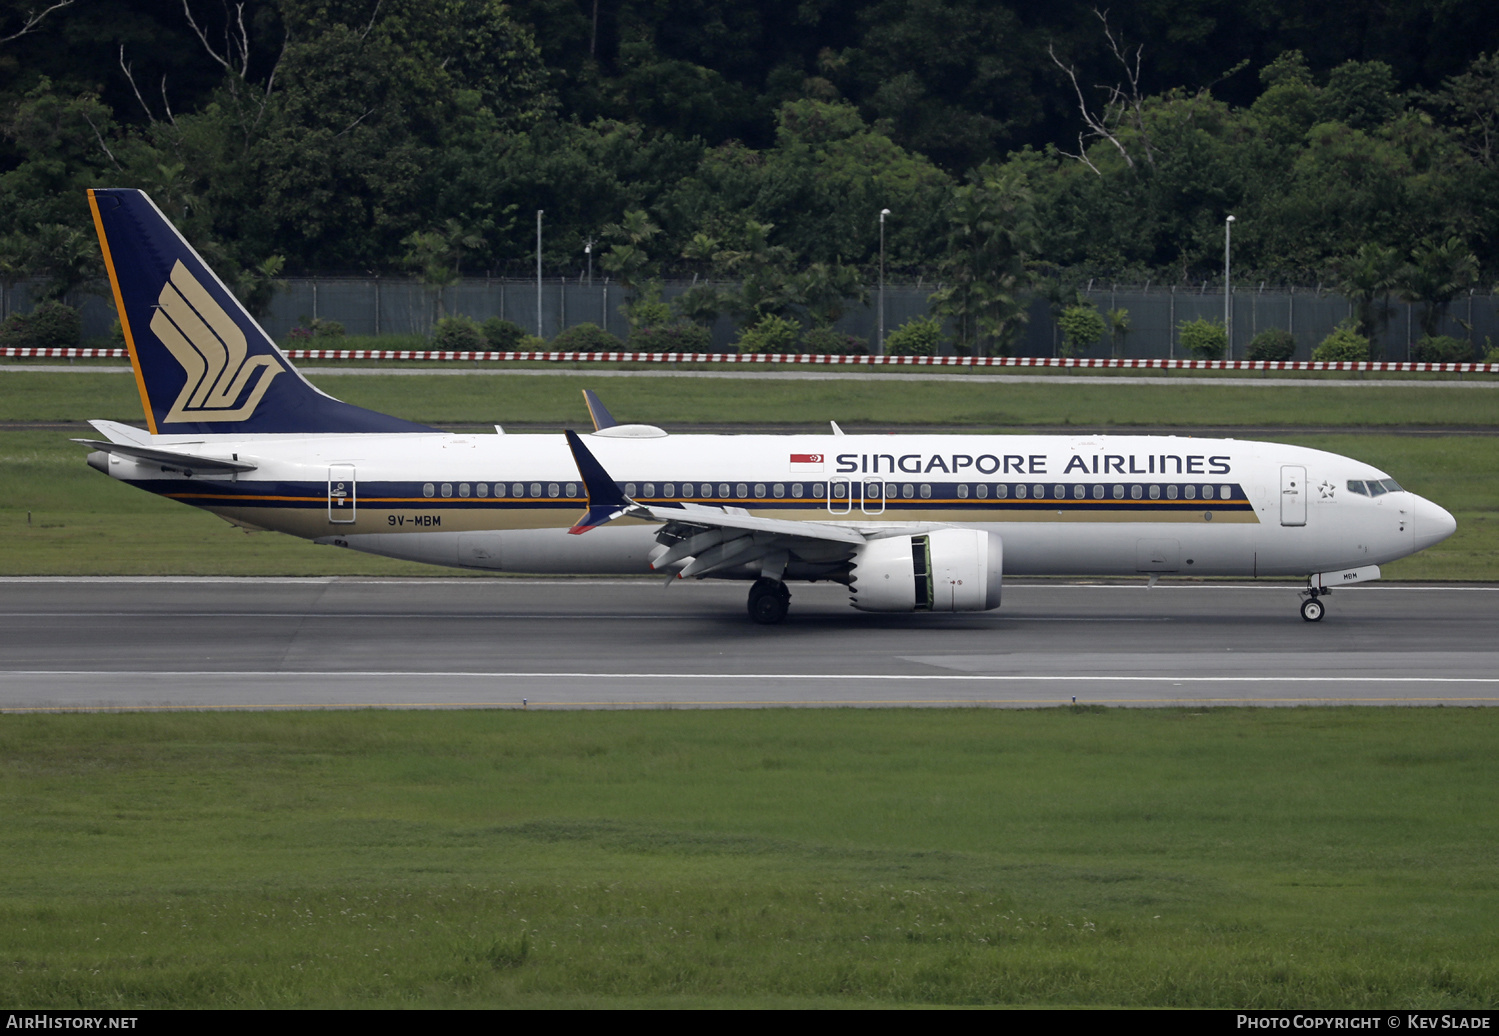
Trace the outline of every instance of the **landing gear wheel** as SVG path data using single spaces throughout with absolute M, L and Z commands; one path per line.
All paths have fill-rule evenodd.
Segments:
M 1310 622 L 1316 622 L 1321 620 L 1325 611 L 1325 607 L 1317 597 L 1309 597 L 1302 602 L 1300 609 L 1301 615 L 1304 620 Z
M 754 583 L 750 589 L 747 604 L 749 615 L 755 623 L 767 625 L 778 624 L 785 618 L 789 607 L 790 593 L 783 582 L 762 577 Z

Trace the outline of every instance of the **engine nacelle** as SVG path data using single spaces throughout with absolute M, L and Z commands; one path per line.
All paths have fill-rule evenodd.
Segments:
M 1002 540 L 996 533 L 965 529 L 939 529 L 928 533 L 872 539 L 859 549 L 852 562 L 851 603 L 858 610 L 885 612 L 936 611 L 977 611 L 994 609 L 1000 605 L 1002 580 Z

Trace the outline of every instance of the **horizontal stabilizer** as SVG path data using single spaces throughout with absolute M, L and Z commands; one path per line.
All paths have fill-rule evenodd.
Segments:
M 145 463 L 159 465 L 165 470 L 180 472 L 187 475 L 234 474 L 256 470 L 257 465 L 250 462 L 232 459 L 202 457 L 183 452 L 87 439 L 73 439 L 73 441 L 99 451 Z

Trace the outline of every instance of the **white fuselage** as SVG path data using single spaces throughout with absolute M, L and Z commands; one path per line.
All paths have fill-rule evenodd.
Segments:
M 740 509 L 751 515 L 852 526 L 867 535 L 953 526 L 987 529 L 1003 537 L 1006 575 L 1167 573 L 1246 576 L 1302 575 L 1387 563 L 1449 536 L 1456 524 L 1445 510 L 1407 491 L 1355 492 L 1349 485 L 1388 481 L 1388 475 L 1356 460 L 1311 449 L 1276 444 L 1173 436 L 777 435 L 675 435 L 638 438 L 594 434 L 587 446 L 632 499 L 660 505 L 685 502 Z M 233 476 L 186 475 L 125 457 L 109 457 L 109 474 L 237 522 L 381 555 L 446 565 L 534 573 L 639 573 L 649 571 L 657 524 L 626 519 L 576 536 L 567 532 L 586 505 L 584 486 L 565 440 L 555 435 L 408 433 L 343 435 L 155 436 L 152 444 L 211 457 L 252 461 L 256 470 Z

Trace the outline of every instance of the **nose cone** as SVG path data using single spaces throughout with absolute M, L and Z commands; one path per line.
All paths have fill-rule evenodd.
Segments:
M 1412 510 L 1414 541 L 1415 550 L 1425 549 L 1452 536 L 1456 530 L 1456 519 L 1443 507 L 1417 496 Z

